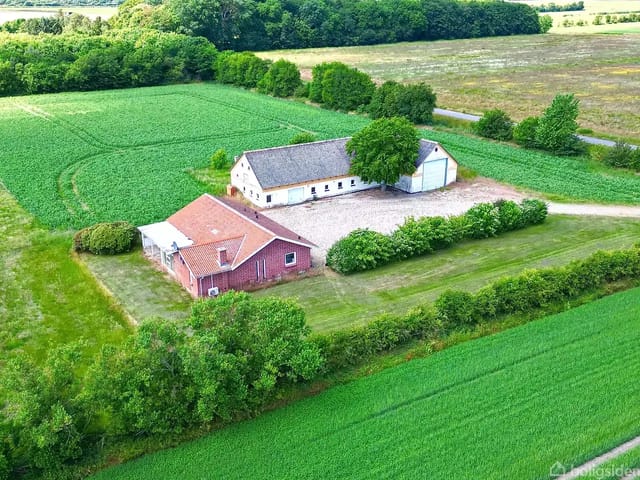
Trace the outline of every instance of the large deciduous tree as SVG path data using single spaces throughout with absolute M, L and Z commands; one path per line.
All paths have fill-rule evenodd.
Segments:
M 577 119 L 579 112 L 579 100 L 575 98 L 573 94 L 557 94 L 551 104 L 540 118 L 535 137 L 536 143 L 542 148 L 551 152 L 562 155 L 569 155 L 581 152 L 581 143 L 576 134 L 578 126 Z
M 415 162 L 419 149 L 419 138 L 417 130 L 407 119 L 398 117 L 382 118 L 373 122 L 356 134 L 347 144 L 347 152 L 353 156 L 351 166 L 351 173 L 360 176 L 364 182 L 381 182 L 382 191 L 386 189 L 386 185 L 396 183 L 400 176 L 406 174 L 412 174 L 415 170 Z
M 299 70 L 295 64 L 286 60 L 282 59 L 272 64 L 262 79 L 258 83 L 258 88 L 261 92 L 271 94 L 277 97 L 287 97 L 293 95 L 296 89 L 302 84 Z

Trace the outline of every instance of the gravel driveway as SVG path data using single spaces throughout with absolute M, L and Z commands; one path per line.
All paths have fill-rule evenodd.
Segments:
M 402 223 L 407 216 L 447 216 L 461 214 L 477 203 L 505 199 L 519 200 L 526 197 L 510 187 L 499 184 L 487 179 L 479 179 L 468 183 L 458 183 L 444 190 L 413 194 L 392 190 L 383 192 L 378 189 L 338 196 L 291 206 L 263 210 L 262 213 L 313 242 L 319 247 L 314 253 L 315 259 L 323 259 L 328 248 L 337 240 L 357 228 L 367 228 L 384 233 L 389 233 Z
M 472 181 L 454 184 L 446 189 L 416 194 L 409 194 L 393 190 L 382 192 L 377 189 L 334 197 L 292 206 L 266 209 L 262 213 L 315 243 L 318 247 L 312 252 L 316 265 L 323 264 L 327 249 L 337 240 L 357 228 L 367 228 L 384 233 L 389 233 L 402 223 L 407 216 L 447 216 L 461 214 L 477 203 L 494 201 L 500 199 L 514 200 L 518 201 L 532 195 L 526 195 L 509 186 L 503 185 L 486 178 L 478 178 Z M 640 218 L 640 207 L 628 206 L 577 204 L 562 204 L 549 202 L 549 213 Z

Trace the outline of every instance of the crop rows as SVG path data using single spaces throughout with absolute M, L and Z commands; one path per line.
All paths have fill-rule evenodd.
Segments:
M 637 421 L 640 410 L 640 384 L 635 380 L 640 363 L 640 351 L 635 347 L 640 339 L 640 289 L 635 289 L 493 336 L 470 342 L 340 387 L 253 420 L 229 427 L 198 441 L 100 473 L 95 479 L 123 480 L 153 478 L 354 478 L 548 478 L 553 463 L 578 464 L 640 433 Z
M 640 179 L 630 173 L 610 171 L 606 174 L 591 170 L 588 163 L 583 159 L 552 156 L 541 152 L 531 151 L 448 133 L 431 131 L 424 131 L 425 137 L 442 143 L 445 147 L 461 164 L 476 171 L 481 175 L 493 178 L 508 183 L 548 194 L 579 200 L 586 200 L 607 203 L 624 203 L 635 204 L 640 203 Z
M 333 138 L 352 134 L 368 123 L 364 117 L 342 114 L 215 84 L 195 84 L 127 90 L 34 96 L 0 100 L 0 178 L 23 206 L 46 225 L 63 228 L 78 228 L 98 221 L 125 220 L 138 224 L 160 220 L 200 194 L 204 187 L 194 180 L 187 170 L 205 167 L 211 154 L 221 147 L 234 156 L 245 150 L 283 145 L 300 130 L 312 131 L 320 138 Z M 585 200 L 640 203 L 640 181 L 624 174 L 609 176 L 590 171 L 580 160 L 564 159 L 445 133 L 425 132 L 429 137 L 443 142 L 460 162 L 484 175 L 535 190 Z
M 239 155 L 242 151 L 286 144 L 293 135 L 301 130 L 309 130 L 324 138 L 349 135 L 367 122 L 363 119 L 308 107 L 298 103 L 283 101 L 220 85 L 187 85 L 131 90 L 47 95 L 0 101 L 0 178 L 24 206 L 48 226 L 78 228 L 99 221 L 126 220 L 139 224 L 161 220 L 202 193 L 203 189 L 186 170 L 205 167 L 213 151 L 223 147 L 232 155 Z

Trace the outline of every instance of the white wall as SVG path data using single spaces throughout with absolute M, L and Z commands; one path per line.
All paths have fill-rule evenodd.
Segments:
M 298 188 L 302 187 L 304 190 L 302 202 L 308 201 L 369 189 L 379 186 L 377 183 L 368 184 L 364 182 L 357 176 L 344 177 L 327 180 L 323 180 L 307 184 L 289 186 L 278 189 L 268 190 L 264 192 L 264 201 L 259 204 L 264 207 L 280 206 L 289 204 L 289 196 L 288 192 L 290 188 Z M 271 202 L 266 204 L 266 195 L 271 195 Z M 263 200 L 262 194 L 259 200 Z M 250 198 L 251 201 L 255 201 Z

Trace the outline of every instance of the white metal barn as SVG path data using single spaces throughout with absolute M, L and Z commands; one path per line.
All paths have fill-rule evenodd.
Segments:
M 238 158 L 231 172 L 231 184 L 248 199 L 258 207 L 266 207 L 297 204 L 305 201 L 378 187 L 378 183 L 365 183 L 359 177 L 350 174 L 351 159 L 346 150 L 346 144 L 349 138 L 342 138 L 260 150 L 248 151 Z M 414 174 L 402 176 L 394 187 L 409 193 L 415 193 L 437 189 L 455 182 L 457 173 L 457 162 L 438 143 L 420 139 L 420 146 Z

